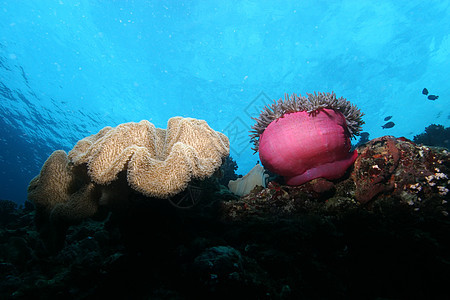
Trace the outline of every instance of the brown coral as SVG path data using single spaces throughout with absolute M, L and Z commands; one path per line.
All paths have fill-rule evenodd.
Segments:
M 184 190 L 192 178 L 201 179 L 212 175 L 222 162 L 222 158 L 227 156 L 229 152 L 229 142 L 226 136 L 211 129 L 205 121 L 191 118 L 173 117 L 168 121 L 167 130 L 157 128 L 152 124 L 145 120 L 138 123 L 124 123 L 115 128 L 107 127 L 96 134 L 79 141 L 69 153 L 69 159 L 76 165 L 87 164 L 88 174 L 95 183 L 102 184 L 107 184 L 115 180 L 120 172 L 126 170 L 128 182 L 133 189 L 147 196 L 161 198 L 167 198 Z
M 417 145 L 405 138 L 396 138 L 392 136 L 384 136 L 372 140 L 362 147 L 358 149 L 359 155 L 354 165 L 351 177 L 355 184 L 354 197 L 361 203 L 366 203 L 383 196 L 397 197 L 406 203 L 417 208 L 431 199 L 438 200 L 447 196 L 449 182 L 448 177 L 449 156 L 447 150 Z
M 90 183 L 86 176 L 80 176 L 79 171 L 73 169 L 65 152 L 61 150 L 58 150 L 53 152 L 44 164 L 39 174 L 31 180 L 28 189 L 28 199 L 35 204 L 37 211 L 37 223 L 46 222 L 47 217 L 56 218 L 62 218 L 68 221 L 74 221 L 94 215 L 98 207 L 96 199 L 98 194 L 93 183 Z
M 211 129 L 205 121 L 191 118 L 174 117 L 170 119 L 166 130 L 157 128 L 148 121 L 122 124 L 115 128 L 107 127 L 96 134 L 80 140 L 68 154 L 61 150 L 55 151 L 44 164 L 39 175 L 31 181 L 28 190 L 28 197 L 38 208 L 37 218 L 45 222 L 49 219 L 61 219 L 67 221 L 75 221 L 95 215 L 99 207 L 105 205 L 109 207 L 120 205 L 131 193 L 130 187 L 148 197 L 168 198 L 184 190 L 192 179 L 203 179 L 212 175 L 229 153 L 229 141 L 226 136 Z
M 41 169 L 40 174 L 33 178 L 30 183 L 28 189 L 28 199 L 34 202 L 38 210 L 43 211 L 48 211 L 50 207 L 54 207 L 56 204 L 66 202 L 70 184 L 73 179 L 73 175 L 68 168 L 68 159 L 66 153 L 62 150 L 56 150 L 48 158 Z

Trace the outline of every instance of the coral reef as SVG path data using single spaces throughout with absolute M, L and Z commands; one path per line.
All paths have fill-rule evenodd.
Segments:
M 447 175 L 449 171 L 448 151 L 440 149 L 433 149 L 429 147 L 417 145 L 410 141 L 404 138 L 395 138 L 391 136 L 385 136 L 370 141 L 367 146 L 359 149 L 360 154 L 355 163 L 354 169 L 351 175 L 356 187 L 355 190 L 355 197 L 359 202 L 364 203 L 369 202 L 380 194 L 387 193 L 392 197 L 395 197 L 410 205 L 419 207 L 424 202 L 429 201 L 431 197 L 445 198 L 448 191 L 447 189 L 448 181 Z
M 351 147 L 350 138 L 359 134 L 363 122 L 361 118 L 363 114 L 354 105 L 342 98 L 336 98 L 334 93 L 320 94 L 308 94 L 308 98 L 294 95 L 290 98 L 286 96 L 285 102 L 281 99 L 270 106 L 265 107 L 252 129 L 253 133 L 251 137 L 255 146 L 253 150 L 258 151 L 261 162 L 268 170 L 284 177 L 287 184 L 292 185 L 299 185 L 313 179 L 321 177 L 329 179 L 336 179 L 342 177 L 348 168 L 355 160 L 357 155 L 356 151 L 350 152 Z
M 417 145 L 406 139 L 387 136 L 370 141 L 357 149 L 359 155 L 350 173 L 336 182 L 318 178 L 299 186 L 289 186 L 271 182 L 265 187 L 256 187 L 247 195 L 238 199 L 231 195 L 217 192 L 218 179 L 212 176 L 202 183 L 211 188 L 206 201 L 201 201 L 190 209 L 178 209 L 164 199 L 147 199 L 143 194 L 133 193 L 127 206 L 111 212 L 104 219 L 87 219 L 69 227 L 63 246 L 59 252 L 49 252 L 36 230 L 33 220 L 36 212 L 30 204 L 16 209 L 5 203 L 7 214 L 16 216 L 0 225 L 0 299 L 91 299 L 110 298 L 157 299 L 226 299 L 235 298 L 258 299 L 427 299 L 432 294 L 435 299 L 448 299 L 448 279 L 450 275 L 450 236 L 448 194 L 450 157 L 445 149 Z
M 238 176 L 235 171 L 239 168 L 238 167 L 236 162 L 230 155 L 225 158 L 225 159 L 223 163 L 220 168 L 221 172 L 221 175 L 219 181 L 223 186 L 227 186 L 229 181 L 231 180 L 235 180 L 239 177 Z
M 107 127 L 96 134 L 80 140 L 68 154 L 61 150 L 54 151 L 44 164 L 39 175 L 32 179 L 28 188 L 28 199 L 36 205 L 36 222 L 49 247 L 57 249 L 61 247 L 65 231 L 69 225 L 89 217 L 104 214 L 106 210 L 120 210 L 127 206 L 134 193 L 138 192 L 147 197 L 167 199 L 177 207 L 194 205 L 203 189 L 193 186 L 191 182 L 204 180 L 213 174 L 220 166 L 224 157 L 229 154 L 229 142 L 226 136 L 211 129 L 205 121 L 188 118 L 175 117 L 170 119 L 166 130 L 157 128 L 147 121 L 122 124 L 115 128 Z
M 367 132 L 362 132 L 361 131 L 359 140 L 352 148 L 352 150 L 355 150 L 353 149 L 363 145 L 369 141 L 369 136 L 371 135 Z
M 435 146 L 444 147 L 450 150 L 450 127 L 445 127 L 442 125 L 431 124 L 425 128 L 425 132 L 414 136 L 413 140 L 415 143 L 422 144 L 429 146 Z
M 90 178 L 97 184 L 108 184 L 116 179 L 119 173 L 126 170 L 128 183 L 135 190 L 149 197 L 166 198 L 177 194 L 186 188 L 192 178 L 201 179 L 212 175 L 222 165 L 222 159 L 229 154 L 229 141 L 226 136 L 211 129 L 205 121 L 191 118 L 173 117 L 168 121 L 166 130 L 157 128 L 152 124 L 145 120 L 138 123 L 124 123 L 115 128 L 107 127 L 96 134 L 79 141 L 69 153 L 69 159 L 75 166 L 86 164 Z
M 16 213 L 15 215 L 17 205 L 15 202 L 8 200 L 1 200 L 0 198 L 0 225 L 3 225 L 12 221 L 16 216 Z
M 449 190 L 450 154 L 444 149 L 435 148 L 417 145 L 404 138 L 396 138 L 392 136 L 384 136 L 370 141 L 358 149 L 359 155 L 350 173 L 339 181 L 332 182 L 322 178 L 315 179 L 300 186 L 294 186 L 280 185 L 274 182 L 270 182 L 267 188 L 256 189 L 238 201 L 232 201 L 225 203 L 229 216 L 247 217 L 249 215 L 290 215 L 300 212 L 314 211 L 317 207 L 321 208 L 324 200 L 329 205 L 345 205 L 346 209 L 350 207 L 357 208 L 364 204 L 371 208 L 376 203 L 386 202 L 408 207 L 417 211 L 425 209 L 431 210 L 438 215 L 447 216 L 449 212 L 447 202 Z
M 63 218 L 69 221 L 90 217 L 97 212 L 98 202 L 100 195 L 99 189 L 89 180 L 87 176 L 76 170 L 71 169 L 70 162 L 65 152 L 61 150 L 58 150 L 53 152 L 46 161 L 41 169 L 40 174 L 33 178 L 30 183 L 28 189 L 28 199 L 35 204 L 37 212 L 37 219 L 38 225 L 45 222 L 49 217 L 56 218 Z

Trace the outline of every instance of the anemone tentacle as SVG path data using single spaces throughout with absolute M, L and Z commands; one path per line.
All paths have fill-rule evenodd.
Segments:
M 285 94 L 285 99 L 280 98 L 278 101 L 274 100 L 272 104 L 265 106 L 257 118 L 251 118 L 257 122 L 252 128 L 250 137 L 254 145 L 253 149 L 256 153 L 259 148 L 259 140 L 261 135 L 270 123 L 283 116 L 286 114 L 296 112 L 305 111 L 313 115 L 321 109 L 332 109 L 341 112 L 345 119 L 349 133 L 351 138 L 356 138 L 359 134 L 364 123 L 362 119 L 363 113 L 353 104 L 348 101 L 343 97 L 337 98 L 334 92 L 328 93 L 314 92 L 314 94 L 307 93 L 308 97 L 297 95 L 294 92 L 289 98 L 289 94 Z

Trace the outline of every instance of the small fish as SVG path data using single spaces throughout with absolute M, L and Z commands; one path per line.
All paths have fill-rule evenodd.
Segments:
M 435 100 L 439 98 L 439 96 L 435 95 L 429 95 L 427 98 L 430 100 Z
M 392 117 L 393 116 L 388 116 L 384 118 L 384 121 L 387 121 L 391 119 Z
M 361 138 L 365 138 L 364 139 L 369 137 L 369 133 L 367 132 L 361 132 L 360 134 Z
M 425 88 L 422 90 L 422 94 L 427 95 L 428 95 L 429 92 L 428 92 L 427 88 Z
M 380 127 L 384 128 L 382 129 L 391 128 L 395 126 L 395 123 L 391 121 L 392 122 L 388 122 Z

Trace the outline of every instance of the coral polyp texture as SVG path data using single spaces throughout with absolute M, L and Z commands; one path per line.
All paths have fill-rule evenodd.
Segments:
M 351 147 L 350 138 L 357 136 L 361 130 L 363 113 L 354 105 L 342 97 L 338 98 L 334 93 L 313 93 L 305 97 L 294 94 L 290 97 L 286 95 L 285 100 L 281 99 L 264 108 L 253 127 L 251 138 L 254 144 L 253 150 L 258 151 L 262 164 L 269 170 L 284 177 L 287 185 L 299 185 L 316 178 L 337 179 L 343 176 L 348 168 L 353 164 L 357 156 L 357 151 L 350 152 Z
M 99 184 L 107 184 L 117 179 L 118 173 L 126 169 L 128 182 L 133 189 L 149 197 L 167 198 L 178 193 L 186 188 L 191 178 L 202 179 L 213 174 L 222 164 L 222 159 L 229 154 L 229 140 L 224 134 L 212 130 L 205 121 L 191 118 L 173 117 L 168 121 L 167 130 L 157 128 L 146 120 L 136 123 L 124 123 L 115 128 L 107 127 L 96 134 L 79 141 L 69 153 L 69 158 L 74 165 L 87 164 L 88 173 L 92 180 Z
M 114 128 L 106 127 L 96 134 L 80 140 L 68 154 L 61 150 L 55 151 L 45 163 L 39 175 L 31 181 L 28 191 L 28 198 L 44 211 L 55 213 L 55 209 L 61 211 L 58 215 L 80 215 L 80 219 L 94 214 L 98 205 L 109 204 L 129 193 L 129 187 L 145 196 L 165 199 L 184 191 L 192 179 L 204 179 L 212 175 L 221 165 L 223 160 L 229 153 L 229 140 L 225 135 L 210 128 L 206 121 L 191 118 L 173 117 L 168 121 L 167 129 L 156 128 L 153 124 L 145 120 L 138 123 L 125 123 Z
M 77 220 L 92 216 L 97 210 L 97 203 L 96 198 L 99 194 L 94 184 L 91 182 L 77 170 L 73 170 L 66 153 L 62 150 L 56 150 L 50 156 L 43 165 L 39 175 L 33 178 L 30 183 L 28 189 L 28 199 L 32 200 L 35 204 L 37 212 L 37 223 L 44 222 L 47 217 L 58 218 L 63 218 L 68 221 Z

